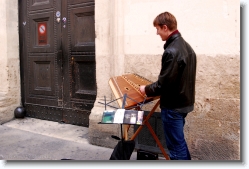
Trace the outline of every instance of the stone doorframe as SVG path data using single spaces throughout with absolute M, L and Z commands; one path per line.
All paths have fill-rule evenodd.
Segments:
M 21 95 L 20 72 L 20 66 L 19 51 L 18 18 L 18 1 L 1 0 L 0 3 L 0 14 L 1 18 L 0 31 L 1 35 L 0 48 L 1 53 L 0 58 L 1 62 L 0 63 L 0 118 L 0 125 L 11 120 L 14 118 L 14 112 L 15 108 L 21 105 Z
M 113 76 L 124 74 L 124 24 L 123 5 L 124 1 L 112 1 L 112 3 L 108 3 L 108 0 L 95 0 L 95 21 L 96 41 L 95 39 L 96 47 L 96 73 L 97 93 L 97 97 L 89 119 L 89 141 L 91 144 L 98 145 L 106 147 L 113 147 L 116 145 L 116 141 L 110 137 L 112 134 L 119 135 L 119 130 L 120 130 L 118 125 L 103 125 L 97 123 L 100 122 L 104 108 L 99 102 L 103 102 L 104 96 L 106 96 L 107 100 L 112 100 L 113 98 L 111 90 L 108 84 L 108 80 Z

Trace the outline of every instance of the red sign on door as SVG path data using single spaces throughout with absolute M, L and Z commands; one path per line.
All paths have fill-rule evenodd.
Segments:
M 45 22 L 41 22 L 39 23 L 38 24 L 38 45 L 46 45 L 47 43 L 47 23 Z

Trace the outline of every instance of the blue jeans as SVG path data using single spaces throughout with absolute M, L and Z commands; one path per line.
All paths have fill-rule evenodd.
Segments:
M 185 118 L 187 115 L 187 113 L 180 113 L 176 111 L 168 109 L 161 109 L 161 117 L 163 124 L 164 133 L 167 147 L 170 153 L 169 155 L 171 160 L 191 160 L 191 157 L 188 149 L 187 144 L 184 137 L 184 130 Z

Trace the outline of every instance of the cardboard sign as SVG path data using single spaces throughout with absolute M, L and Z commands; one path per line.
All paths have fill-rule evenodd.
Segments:
M 45 22 L 42 22 L 38 23 L 38 45 L 47 45 L 47 23 Z

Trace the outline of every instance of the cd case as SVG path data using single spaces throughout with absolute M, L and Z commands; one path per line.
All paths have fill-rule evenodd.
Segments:
M 114 124 L 131 124 L 142 125 L 144 115 L 144 111 L 129 110 L 121 109 L 117 109 L 116 111 L 114 110 L 106 110 L 103 112 L 102 119 L 101 123 Z

